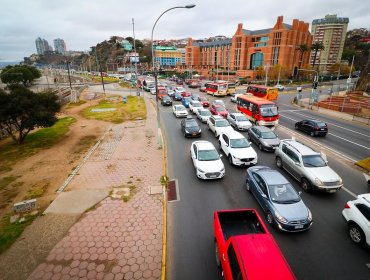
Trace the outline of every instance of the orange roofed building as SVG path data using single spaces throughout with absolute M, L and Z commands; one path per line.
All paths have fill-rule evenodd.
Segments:
M 274 65 L 279 65 L 287 69 L 291 69 L 292 74 L 300 67 L 309 64 L 310 52 L 308 51 L 301 55 L 299 51 L 299 46 L 305 44 L 310 47 L 312 43 L 312 36 L 309 31 L 309 24 L 294 18 L 292 25 L 283 23 L 283 16 L 279 16 L 276 23 L 273 28 L 252 31 L 243 29 L 243 25 L 239 23 L 236 31 L 232 39 L 224 39 L 207 42 L 196 42 L 189 38 L 186 48 L 186 68 L 197 71 L 201 74 L 207 76 L 216 76 L 216 73 L 228 72 L 241 77 L 247 76 L 254 77 L 254 70 L 261 66 L 264 67 L 271 67 Z M 302 56 L 302 61 L 299 61 Z

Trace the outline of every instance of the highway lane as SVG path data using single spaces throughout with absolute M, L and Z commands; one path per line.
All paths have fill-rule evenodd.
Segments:
M 168 202 L 168 279 L 221 279 L 215 263 L 213 244 L 213 212 L 218 209 L 228 209 L 242 207 L 250 207 L 255 208 L 262 214 L 257 202 L 244 188 L 244 177 L 245 169 L 231 167 L 223 156 L 227 176 L 221 180 L 213 181 L 202 181 L 196 178 L 194 169 L 189 155 L 190 145 L 193 139 L 184 139 L 180 131 L 180 119 L 176 119 L 172 114 L 171 108 L 161 108 L 162 127 L 167 140 L 169 178 L 178 178 L 180 194 L 180 202 Z M 368 251 L 357 247 L 350 241 L 346 231 L 346 226 L 341 216 L 341 212 L 346 201 L 352 198 L 350 193 L 343 190 L 334 195 L 330 195 L 318 193 L 309 194 L 303 193 L 302 197 L 313 213 L 314 225 L 308 232 L 296 234 L 281 233 L 271 227 L 269 228 L 280 246 L 298 279 L 366 279 L 370 273 L 370 269 L 365 265 L 370 262 Z M 367 191 L 363 175 L 335 155 L 328 153 L 329 164 L 342 176 L 346 187 L 352 192 L 356 194 Z M 254 145 L 259 157 L 259 164 L 266 165 L 275 168 L 274 154 L 259 151 Z M 206 125 L 202 125 L 202 139 L 211 141 L 217 146 L 216 138 L 207 130 Z M 291 134 L 282 127 L 276 130 L 281 138 L 291 138 Z M 281 172 L 289 179 L 297 190 L 301 190 L 298 184 L 285 171 Z

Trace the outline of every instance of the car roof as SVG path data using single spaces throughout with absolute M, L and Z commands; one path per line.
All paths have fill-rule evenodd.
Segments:
M 211 116 L 216 120 L 223 119 L 224 119 L 222 116 L 216 115 Z
M 287 184 L 287 183 L 290 184 L 288 180 L 279 172 L 273 169 L 269 168 L 265 168 L 256 171 L 265 181 L 268 185 L 272 185 Z
M 285 139 L 281 141 L 281 142 L 285 143 L 292 147 L 298 152 L 302 155 L 315 155 L 320 154 L 308 146 L 302 143 L 292 139 Z
M 246 116 L 242 113 L 237 112 L 233 113 L 230 113 L 230 115 L 239 116 Z
M 315 123 L 325 123 L 327 122 L 315 119 L 305 119 L 301 121 L 311 121 Z
M 262 132 L 273 131 L 271 129 L 265 126 L 254 126 L 254 128 Z
M 370 207 L 370 193 L 366 193 L 368 194 L 362 194 L 357 196 L 358 200 L 367 205 Z
M 221 133 L 226 135 L 231 139 L 238 139 L 245 138 L 240 132 L 233 130 L 234 131 L 229 130 L 231 131 L 225 131 Z
M 174 107 L 179 107 L 186 108 L 181 104 L 176 104 L 178 105 L 174 105 Z
M 211 142 L 202 140 L 200 141 L 196 141 L 192 143 L 195 144 L 197 146 L 198 150 L 211 150 L 215 149 L 214 145 Z

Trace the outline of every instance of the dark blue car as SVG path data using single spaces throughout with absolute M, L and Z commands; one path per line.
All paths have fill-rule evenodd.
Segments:
M 182 95 L 180 93 L 176 93 L 175 91 L 173 98 L 173 100 L 178 101 L 182 101 Z
M 191 100 L 192 101 L 191 97 L 183 97 L 182 101 L 182 105 L 183 103 L 184 107 L 189 108 L 189 104 Z
M 301 199 L 300 195 L 285 177 L 277 171 L 265 166 L 255 166 L 247 169 L 246 186 L 247 190 L 252 193 L 262 208 L 266 215 L 267 222 L 272 225 L 274 225 L 280 230 L 293 232 L 306 230 L 310 228 L 312 224 L 312 216 L 310 211 Z

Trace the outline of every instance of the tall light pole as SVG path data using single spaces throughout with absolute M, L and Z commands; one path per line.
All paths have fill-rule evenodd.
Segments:
M 151 34 L 151 38 L 152 58 L 152 68 L 154 72 L 155 84 L 156 99 L 157 117 L 157 122 L 158 130 L 160 129 L 160 125 L 159 108 L 158 90 L 157 87 L 158 83 L 157 78 L 157 71 L 155 65 L 154 49 L 153 44 L 153 35 L 155 27 L 157 23 L 162 16 L 169 11 L 174 9 L 178 9 L 182 8 L 189 9 L 193 8 L 197 5 L 191 4 L 184 6 L 177 6 L 170 8 L 166 10 L 158 17 L 153 26 Z M 159 140 L 158 138 L 158 143 L 160 143 Z

